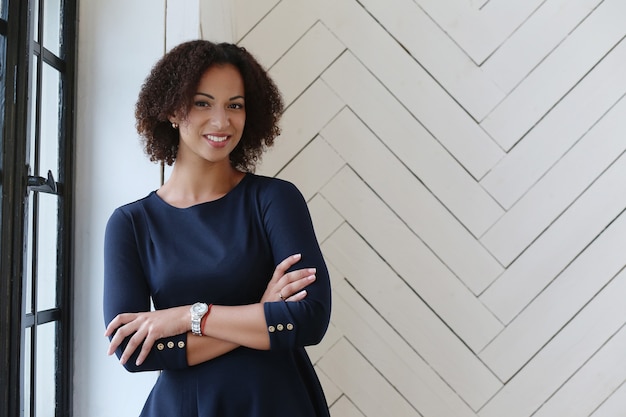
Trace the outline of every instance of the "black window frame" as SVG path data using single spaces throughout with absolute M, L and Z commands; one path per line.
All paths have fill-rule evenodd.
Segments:
M 56 321 L 55 416 L 72 416 L 73 276 L 73 193 L 75 126 L 75 85 L 77 42 L 77 0 L 60 0 L 62 41 L 58 58 L 33 38 L 35 17 L 39 19 L 38 30 L 42 33 L 45 0 L 2 0 L 9 9 L 5 20 L 0 18 L 0 35 L 6 36 L 5 91 L 5 111 L 0 117 L 4 119 L 0 148 L 0 341 L 0 416 L 24 417 L 25 361 L 34 360 L 32 346 L 30 358 L 25 355 L 25 329 Z M 29 215 L 29 201 L 36 201 L 36 192 L 28 188 L 30 156 L 31 118 L 38 117 L 31 112 L 32 89 L 35 84 L 39 91 L 41 79 L 33 84 L 33 80 L 42 69 L 42 65 L 33 73 L 33 60 L 47 63 L 60 71 L 61 95 L 59 119 L 59 160 L 57 184 L 59 206 L 57 255 L 56 308 L 43 311 L 25 312 L 25 305 L 27 296 L 24 276 L 27 259 L 26 238 L 27 219 Z M 36 382 L 30 378 L 31 403 L 29 416 L 35 416 L 33 387 Z

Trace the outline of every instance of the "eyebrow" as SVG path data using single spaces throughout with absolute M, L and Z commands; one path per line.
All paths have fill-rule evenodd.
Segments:
M 200 92 L 197 92 L 196 95 L 200 95 L 204 96 L 213 100 L 215 100 L 215 99 L 212 95 Z M 245 97 L 241 95 L 237 95 L 230 98 L 229 100 L 244 99 L 245 101 Z

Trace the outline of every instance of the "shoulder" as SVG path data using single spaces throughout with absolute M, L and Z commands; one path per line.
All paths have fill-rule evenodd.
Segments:
M 146 206 L 154 204 L 154 197 L 155 193 L 154 191 L 142 198 L 118 207 L 113 211 L 108 221 L 109 226 L 116 223 L 117 225 L 129 223 L 140 214 L 145 212 Z
M 297 187 L 292 183 L 286 180 L 254 174 L 247 174 L 249 178 L 248 179 L 253 188 L 262 196 L 274 197 L 285 196 L 292 196 L 296 195 L 302 197 L 301 193 Z

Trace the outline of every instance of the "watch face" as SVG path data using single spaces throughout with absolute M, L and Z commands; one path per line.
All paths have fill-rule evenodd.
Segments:
M 206 304 L 202 303 L 195 303 L 192 307 L 194 313 L 200 315 L 200 314 L 204 314 L 208 308 Z

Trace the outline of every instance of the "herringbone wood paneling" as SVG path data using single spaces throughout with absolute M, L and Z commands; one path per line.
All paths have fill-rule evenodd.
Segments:
M 234 27 L 237 40 L 265 64 L 283 92 L 287 106 L 281 138 L 264 159 L 258 173 L 293 180 L 308 200 L 318 235 L 332 274 L 334 303 L 331 327 L 322 343 L 309 349 L 335 417 L 367 416 L 482 417 L 626 416 L 626 153 L 626 1 L 615 0 L 235 0 Z

